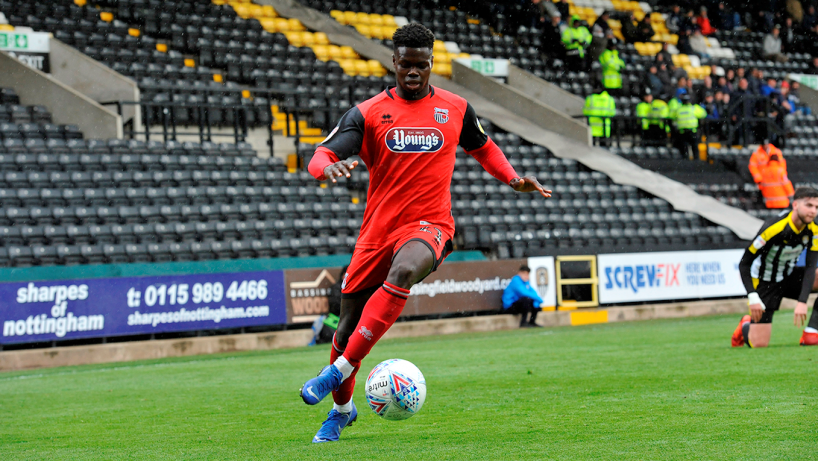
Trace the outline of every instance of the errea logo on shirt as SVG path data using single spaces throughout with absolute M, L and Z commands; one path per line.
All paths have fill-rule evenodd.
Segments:
M 385 136 L 385 142 L 388 149 L 394 152 L 418 153 L 439 151 L 444 143 L 444 138 L 442 132 L 436 128 L 412 128 L 396 127 L 388 130 Z

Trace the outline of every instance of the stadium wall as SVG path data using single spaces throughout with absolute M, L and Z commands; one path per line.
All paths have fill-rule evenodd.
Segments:
M 140 98 L 139 88 L 135 81 L 118 73 L 109 67 L 91 58 L 72 47 L 56 39 L 51 38 L 49 55 L 51 76 L 80 93 L 99 103 L 119 101 L 139 102 Z M 141 131 L 140 105 L 125 105 L 122 109 L 123 123 L 130 121 L 134 124 L 134 131 Z M 116 106 L 107 106 L 112 110 Z
M 558 86 L 539 78 L 532 74 L 510 63 L 508 67 L 507 85 L 526 95 L 537 100 L 541 103 L 565 114 L 571 117 L 583 115 L 584 103 L 583 99 L 569 92 L 565 91 Z
M 0 351 L 0 372 L 28 369 L 156 359 L 207 354 L 302 347 L 308 343 L 314 333 L 309 329 L 290 331 L 130 342 L 16 351 Z M 568 326 L 662 319 L 670 319 L 711 315 L 744 313 L 747 309 L 746 299 L 688 302 L 681 303 L 632 306 L 590 310 L 543 312 L 538 317 L 538 324 L 549 327 Z M 487 316 L 405 322 L 398 322 L 384 335 L 387 339 L 409 337 L 508 330 L 518 328 L 519 320 L 514 315 L 493 315 Z
M 590 145 L 592 140 L 590 127 L 584 123 L 549 105 L 533 97 L 529 94 L 485 76 L 474 70 L 456 61 L 452 61 L 452 81 L 486 97 L 507 108 L 513 108 L 517 114 L 539 125 L 544 128 L 560 134 L 565 137 L 585 145 Z
M 121 139 L 123 135 L 122 118 L 81 93 L 45 73 L 30 67 L 11 57 L 5 52 L 0 51 L 0 87 L 13 87 L 25 105 L 45 105 L 52 114 L 55 123 L 77 125 L 86 138 L 110 139 L 112 138 Z

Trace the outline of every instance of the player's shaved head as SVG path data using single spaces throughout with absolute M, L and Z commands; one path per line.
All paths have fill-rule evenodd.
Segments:
M 398 29 L 393 36 L 394 49 L 393 62 L 397 85 L 396 92 L 402 99 L 413 100 L 421 99 L 430 93 L 428 82 L 433 62 L 434 34 L 421 24 L 411 23 Z

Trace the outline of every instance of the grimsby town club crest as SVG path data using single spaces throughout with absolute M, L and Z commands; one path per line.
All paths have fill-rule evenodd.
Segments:
M 441 124 L 442 124 L 446 123 L 449 119 L 448 113 L 448 109 L 442 109 L 435 107 L 434 110 L 434 117 L 437 122 Z

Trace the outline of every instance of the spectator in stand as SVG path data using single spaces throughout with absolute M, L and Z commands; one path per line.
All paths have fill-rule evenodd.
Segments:
M 729 31 L 737 28 L 740 24 L 739 15 L 730 9 L 724 2 L 720 2 L 718 5 L 717 19 L 719 23 L 714 26 L 718 29 Z
M 733 87 L 731 82 L 730 82 L 726 76 L 721 76 L 723 77 L 719 77 L 717 84 L 717 88 L 724 93 L 730 93 L 733 91 Z
M 702 58 L 709 58 L 709 47 L 706 39 L 699 28 L 696 28 L 690 37 L 689 41 L 691 49 L 696 53 L 694 54 Z
M 718 106 L 716 103 L 714 94 L 710 92 L 706 92 L 703 101 L 701 105 L 707 112 L 707 119 L 712 120 L 716 120 L 720 119 L 720 116 Z
M 570 11 L 569 13 L 570 6 L 567 2 L 560 0 L 553 0 L 553 4 L 557 9 L 562 19 L 565 20 L 570 17 Z
M 691 34 L 697 27 L 697 19 L 693 9 L 688 9 L 686 14 L 682 22 L 682 30 L 687 30 Z
M 814 28 L 818 23 L 818 15 L 816 15 L 816 11 L 815 6 L 811 4 L 808 8 L 807 12 L 804 16 L 802 21 L 800 25 L 803 31 L 808 31 Z
M 695 88 L 696 100 L 700 102 L 704 101 L 707 94 L 714 95 L 715 89 L 711 75 L 707 75 L 703 80 L 703 84 Z
M 813 74 L 818 74 L 818 57 L 813 57 L 813 59 L 809 67 L 809 72 Z
M 766 33 L 770 33 L 773 27 L 773 14 L 767 11 L 759 10 L 752 26 L 754 31 L 759 32 Z
M 641 42 L 649 42 L 655 34 L 655 32 L 650 22 L 650 17 L 646 14 L 638 24 L 638 28 L 639 36 Z
M 622 25 L 621 31 L 624 39 L 626 43 L 634 43 L 642 41 L 640 38 L 638 27 L 633 13 L 628 13 L 627 17 L 621 21 Z
M 739 82 L 738 87 L 731 96 L 733 100 L 732 108 L 731 112 L 727 115 L 733 124 L 736 124 L 753 117 L 755 113 L 755 101 L 753 98 L 754 95 L 750 89 L 748 79 L 742 78 Z M 746 144 L 752 142 L 752 136 L 748 140 L 744 129 L 736 130 L 737 140 L 731 140 L 728 142 L 738 141 L 737 144 Z
M 531 0 L 528 6 L 529 13 L 531 21 L 530 28 L 539 28 L 546 21 L 546 17 L 549 16 L 548 11 L 546 7 L 546 2 L 542 0 Z
M 758 95 L 761 93 L 761 87 L 764 81 L 763 76 L 763 72 L 757 68 L 753 68 L 750 73 L 750 77 L 748 79 L 748 85 L 749 89 L 753 94 Z
M 782 41 L 780 37 L 780 26 L 777 25 L 773 27 L 772 31 L 765 36 L 763 43 L 762 54 L 765 59 L 770 59 L 782 63 L 787 62 L 788 58 L 782 54 Z
M 536 323 L 536 317 L 541 308 L 543 301 L 535 289 L 531 287 L 530 280 L 530 268 L 524 264 L 512 279 L 508 286 L 504 289 L 502 300 L 504 311 L 509 314 L 521 314 L 520 328 L 533 327 L 539 327 Z
M 776 99 L 776 103 L 780 106 L 785 110 L 784 115 L 791 114 L 795 113 L 797 105 L 795 101 L 791 98 L 790 91 L 790 85 L 785 81 L 781 83 L 781 87 L 779 91 L 774 94 Z
M 649 71 L 646 76 L 646 80 L 643 84 L 643 86 L 651 90 L 652 95 L 656 95 L 657 98 L 662 98 L 666 96 L 665 88 L 663 83 L 658 74 L 657 64 L 651 64 Z
M 610 15 L 608 11 L 604 11 L 597 19 L 594 23 L 592 30 L 593 35 L 608 39 L 614 39 L 613 31 L 608 22 L 610 18 Z
M 549 23 L 545 24 L 543 28 L 541 41 L 542 45 L 541 52 L 550 58 L 563 60 L 565 49 L 561 42 L 562 30 L 560 13 L 557 12 L 555 15 L 551 16 Z
M 789 83 L 790 87 L 789 92 L 789 98 L 795 106 L 797 112 L 801 112 L 805 115 L 811 115 L 811 111 L 810 107 L 801 104 L 800 93 L 800 83 L 794 80 Z
M 777 84 L 776 80 L 772 78 L 769 78 L 764 85 L 762 85 L 760 93 L 764 96 L 768 97 L 776 93 L 778 93 Z
M 789 53 L 795 52 L 795 49 L 797 45 L 797 37 L 795 29 L 793 25 L 793 20 L 791 17 L 787 17 L 780 31 L 780 36 L 782 44 L 782 50 Z
M 731 96 L 730 93 L 722 93 L 720 98 L 719 96 L 719 92 L 717 92 L 716 95 L 717 106 L 719 110 L 719 113 L 722 119 L 726 119 L 728 113 L 731 100 Z
M 708 36 L 713 34 L 717 31 L 712 27 L 706 7 L 701 7 L 700 13 L 697 19 L 697 24 L 703 35 Z
M 677 34 L 681 31 L 682 17 L 679 4 L 674 4 L 671 8 L 671 12 L 666 21 L 666 26 L 671 34 Z
M 592 42 L 589 48 L 589 62 L 596 62 L 609 46 L 611 44 L 615 43 L 615 39 L 613 32 L 608 23 L 609 17 L 609 13 L 605 10 L 597 19 L 591 29 L 592 37 Z
M 740 67 L 736 69 L 735 76 L 732 80 L 732 84 L 734 88 L 734 89 L 738 87 L 739 87 L 740 80 L 747 77 L 745 68 L 741 67 Z

